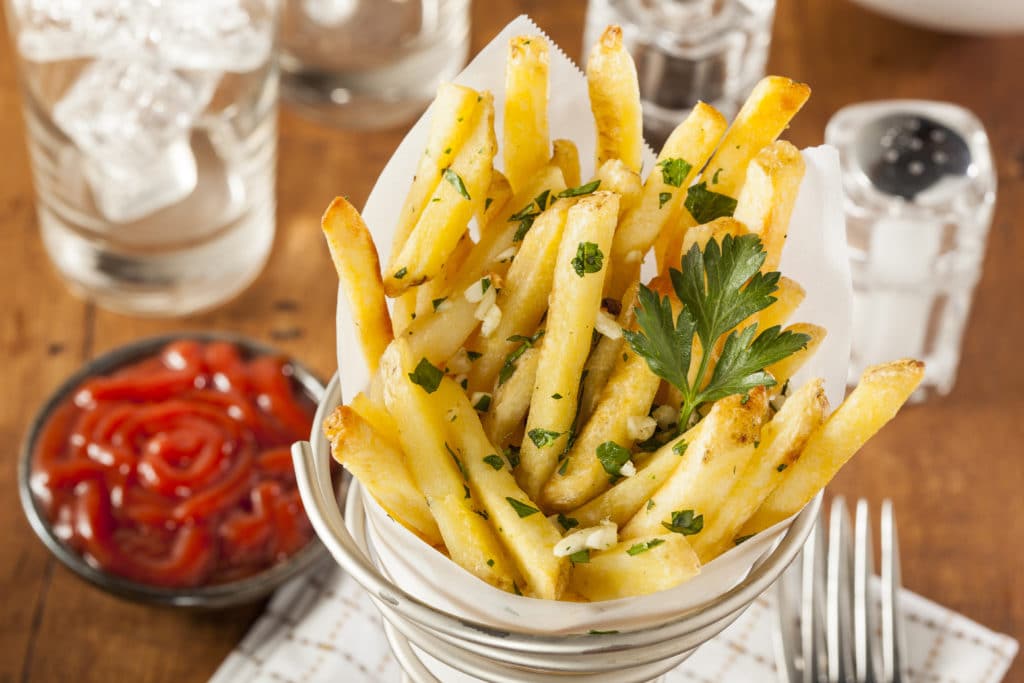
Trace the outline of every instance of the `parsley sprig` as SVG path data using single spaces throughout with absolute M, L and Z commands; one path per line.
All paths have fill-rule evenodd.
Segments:
M 733 329 L 746 319 L 774 302 L 780 276 L 778 272 L 759 272 L 767 256 L 757 235 L 725 235 L 720 246 L 715 239 L 709 241 L 703 252 L 695 244 L 681 261 L 681 271 L 672 269 L 670 273 L 673 288 L 684 308 L 674 320 L 670 298 L 660 296 L 645 286 L 641 286 L 637 314 L 638 331 L 623 330 L 632 349 L 646 360 L 652 371 L 679 389 L 683 396 L 678 424 L 685 430 L 698 406 L 735 394 L 743 394 L 758 386 L 774 386 L 775 380 L 763 369 L 805 347 L 810 340 L 808 335 L 781 330 L 777 325 L 758 333 L 756 323 L 737 331 Z M 695 334 L 703 349 L 693 382 L 689 380 Z M 707 380 L 711 350 L 727 334 L 717 363 Z

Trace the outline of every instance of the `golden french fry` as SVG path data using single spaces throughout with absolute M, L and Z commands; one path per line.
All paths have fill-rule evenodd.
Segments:
M 366 422 L 371 426 L 378 437 L 386 441 L 397 449 L 401 448 L 397 435 L 397 426 L 392 417 L 383 404 L 382 395 L 376 400 L 372 399 L 367 393 L 359 392 L 351 401 L 349 407 L 353 410 Z
M 515 435 L 521 431 L 523 422 L 529 410 L 540 353 L 539 346 L 543 344 L 543 337 L 531 347 L 526 349 L 520 356 L 509 363 L 511 373 L 505 382 L 499 382 L 494 392 L 490 409 L 485 415 L 484 422 L 486 431 L 490 439 L 497 445 L 504 447 L 513 442 Z
M 550 164 L 560 168 L 567 187 L 578 187 L 581 183 L 581 175 L 578 148 L 572 140 L 564 139 L 555 139 L 552 144 L 553 151 Z
M 782 276 L 779 280 L 777 290 L 774 294 L 776 301 L 755 315 L 749 320 L 741 323 L 740 328 L 748 325 L 752 322 L 758 322 L 758 330 L 762 331 L 771 327 L 785 324 L 804 300 L 806 293 L 801 285 L 788 277 Z
M 591 601 L 611 600 L 648 594 L 672 588 L 697 575 L 700 571 L 700 562 L 685 537 L 677 534 L 665 534 L 623 541 L 603 551 L 590 553 L 589 562 L 574 564 L 570 586 L 573 591 Z
M 450 447 L 446 441 L 448 425 L 444 418 L 438 421 L 433 409 L 433 400 L 426 388 L 413 382 L 412 375 L 418 365 L 404 340 L 399 338 L 388 347 L 381 360 L 385 404 L 398 426 L 398 436 L 406 455 L 406 462 L 413 479 L 425 498 L 452 560 L 476 576 L 504 590 L 512 591 L 519 575 L 493 530 L 475 508 L 462 469 L 450 453 Z
M 610 473 L 606 472 L 597 455 L 598 447 L 610 441 L 631 451 L 635 440 L 629 429 L 630 419 L 646 419 L 661 380 L 649 368 L 645 360 L 637 355 L 628 345 L 624 345 L 615 369 L 601 395 L 595 411 L 583 427 L 563 463 L 545 484 L 541 496 L 541 502 L 552 510 L 563 512 L 576 508 L 608 489 L 611 484 Z
M 547 309 L 554 277 L 555 263 L 571 202 L 563 199 L 557 200 L 536 218 L 513 259 L 501 289 L 497 295 L 496 304 L 501 311 L 501 319 L 493 334 L 476 340 L 476 350 L 483 355 L 475 361 L 469 375 L 470 391 L 484 391 L 492 387 L 506 358 L 522 341 L 519 337 L 531 337 Z
M 609 159 L 598 168 L 594 178 L 600 182 L 599 189 L 616 192 L 620 196 L 619 211 L 620 218 L 636 206 L 640 199 L 643 186 L 639 174 L 629 169 L 625 163 L 618 159 Z
M 806 101 L 810 93 L 809 87 L 785 78 L 769 76 L 761 80 L 754 88 L 721 141 L 716 152 L 704 168 L 698 180 L 698 185 L 703 183 L 706 190 L 733 198 L 738 197 L 745 179 L 749 162 L 767 145 L 779 136 Z M 670 244 L 698 223 L 688 210 L 679 210 L 673 230 L 664 231 L 656 243 L 659 271 L 671 260 Z
M 462 148 L 471 131 L 479 94 L 470 88 L 450 83 L 441 83 L 430 111 L 431 121 L 427 144 L 399 216 L 392 247 L 392 254 L 399 253 L 434 193 L 441 179 L 441 171 L 452 163 L 455 153 Z
M 703 422 L 699 422 L 693 427 L 681 436 L 671 440 L 645 459 L 637 468 L 637 474 L 621 480 L 605 492 L 581 507 L 568 513 L 568 516 L 578 521 L 582 527 L 592 526 L 604 519 L 609 519 L 621 527 L 627 523 L 645 505 L 651 505 L 651 500 L 654 494 L 682 462 L 681 456 L 687 452 L 690 444 L 694 443 L 700 434 Z
M 615 274 L 621 270 L 620 265 L 633 253 L 645 255 L 661 233 L 674 231 L 667 229 L 681 211 L 687 188 L 714 151 L 727 126 L 725 118 L 714 108 L 699 102 L 684 121 L 679 124 L 670 136 L 659 154 L 657 163 L 646 179 L 639 204 L 624 219 L 616 234 L 613 244 L 613 281 L 606 290 L 610 296 L 620 296 L 630 282 L 624 277 Z
M 640 509 L 619 533 L 621 538 L 643 537 L 663 532 L 666 528 L 679 527 L 675 517 L 688 513 L 691 519 L 677 532 L 690 535 L 699 533 L 703 525 L 709 527 L 716 522 L 719 506 L 754 453 L 754 442 L 759 438 L 760 422 L 767 403 L 763 386 L 748 393 L 748 399 L 735 395 L 718 400 L 704 419 L 705 423 L 698 437 L 688 445 L 679 465 L 656 492 L 648 505 Z
M 431 313 L 453 293 L 453 286 L 463 265 L 474 247 L 475 243 L 467 232 L 462 237 L 443 266 L 438 276 L 420 286 L 408 290 L 406 294 L 414 291 L 416 298 L 415 319 Z
M 760 235 L 767 255 L 763 269 L 766 273 L 777 270 L 793 209 L 805 170 L 805 163 L 798 149 L 787 141 L 776 141 L 764 147 L 749 163 L 744 182 L 738 196 L 734 217 L 745 224 L 749 232 Z
M 406 291 L 393 300 L 392 318 L 394 331 L 395 335 L 401 335 L 416 318 L 416 309 L 418 301 L 418 287 Z
M 739 236 L 747 232 L 746 226 L 734 218 L 728 217 L 720 217 L 708 223 L 691 227 L 684 233 L 675 233 L 664 241 L 663 263 L 659 272 L 665 273 L 671 268 L 679 269 L 681 260 L 686 253 L 696 244 L 702 251 L 713 237 L 720 245 L 725 235 Z
M 822 379 L 815 379 L 806 383 L 785 402 L 779 412 L 761 428 L 760 442 L 751 460 L 743 470 L 731 491 L 720 501 L 713 524 L 706 523 L 702 531 L 690 538 L 690 543 L 703 564 L 734 546 L 739 530 L 778 485 L 786 469 L 796 462 L 810 435 L 822 422 L 828 409 Z
M 477 414 L 462 391 L 452 380 L 445 378 L 437 390 L 434 411 L 442 416 L 448 411 L 449 433 L 453 448 L 468 476 L 474 500 L 483 506 L 504 545 L 526 582 L 527 593 L 537 598 L 558 599 L 562 594 L 568 581 L 569 565 L 568 558 L 556 557 L 553 552 L 555 544 L 561 539 L 560 533 L 516 483 L 510 465 L 486 436 Z
M 924 364 L 919 361 L 906 359 L 869 367 L 862 375 L 858 385 L 822 426 L 812 434 L 798 460 L 784 471 L 782 480 L 740 532 L 741 536 L 755 534 L 796 513 L 822 489 L 869 438 L 891 420 L 917 387 L 924 375 Z
M 345 198 L 339 197 L 334 199 L 325 212 L 321 224 L 333 262 L 343 289 L 348 299 L 364 356 L 371 372 L 376 372 L 383 351 L 393 338 L 392 322 L 387 307 L 378 258 L 378 253 L 370 232 L 356 209 Z
M 602 391 L 623 352 L 624 337 L 613 338 L 602 335 L 587 361 L 584 370 L 578 415 L 579 424 L 586 424 L 595 410 Z M 632 284 L 626 291 L 620 303 L 620 309 L 616 322 L 623 329 L 632 328 L 635 320 L 635 307 L 638 290 L 639 262 L 622 266 L 633 272 Z
M 579 378 L 590 350 L 592 332 L 600 304 L 607 264 L 606 259 L 617 220 L 619 197 L 613 193 L 600 191 L 579 200 L 569 211 L 557 257 L 544 343 L 542 347 L 526 428 L 528 438 L 524 440 L 521 451 L 521 463 L 516 473 L 517 480 L 531 498 L 536 499 L 543 484 L 554 470 L 573 426 L 578 400 Z
M 806 334 L 811 338 L 804 348 L 781 360 L 765 368 L 777 381 L 780 391 L 786 384 L 816 351 L 827 334 L 827 330 L 823 327 L 807 323 L 796 323 L 785 328 L 789 332 Z
M 392 255 L 384 281 L 385 290 L 392 298 L 438 275 L 442 266 L 466 231 L 470 220 L 483 206 L 491 180 L 492 164 L 497 148 L 493 127 L 494 108 L 492 95 L 486 92 L 481 94 L 472 129 L 462 149 L 457 151 L 450 165 L 441 171 L 441 180 L 401 249 Z
M 511 185 L 505 176 L 495 168 L 492 172 L 491 182 L 486 194 L 482 210 L 477 216 L 481 233 L 492 227 L 501 227 L 496 219 L 499 214 L 507 207 L 513 196 Z
M 586 66 L 589 94 L 597 131 L 597 167 L 610 159 L 620 159 L 634 172 L 639 173 L 643 143 L 642 132 L 642 116 L 637 72 L 632 58 L 623 43 L 621 27 L 608 26 L 592 50 Z
M 334 458 L 353 474 L 388 514 L 430 545 L 442 546 L 441 534 L 425 500 L 411 477 L 401 450 L 352 409 L 345 406 L 340 406 L 324 421 L 323 430 L 331 444 Z
M 549 144 L 548 121 L 548 102 L 549 58 L 547 41 L 541 35 L 516 36 L 510 40 L 506 70 L 506 90 L 504 120 L 503 143 L 505 173 L 513 189 L 520 190 L 537 171 L 548 163 Z

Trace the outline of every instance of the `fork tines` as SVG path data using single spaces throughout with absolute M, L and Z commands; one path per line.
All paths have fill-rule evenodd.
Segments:
M 852 529 L 845 499 L 837 497 L 832 504 L 828 519 L 826 536 L 824 514 L 808 538 L 800 559 L 780 578 L 775 590 L 779 627 L 776 633 L 776 659 L 781 683 L 846 683 L 905 683 L 909 680 L 904 669 L 906 649 L 904 627 L 899 601 L 901 581 L 896 525 L 892 502 L 884 500 L 881 510 L 881 578 L 878 586 L 872 579 L 874 564 L 868 502 L 862 498 L 857 503 Z

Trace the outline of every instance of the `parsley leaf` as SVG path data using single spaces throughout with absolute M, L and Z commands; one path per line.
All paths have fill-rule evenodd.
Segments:
M 513 237 L 513 242 L 518 242 L 523 240 L 532 226 L 535 219 L 551 204 L 550 195 L 550 190 L 544 190 L 535 198 L 522 209 L 508 218 L 508 222 L 520 222 L 517 230 Z
M 684 205 L 698 224 L 704 224 L 721 217 L 732 216 L 737 206 L 737 200 L 727 195 L 715 192 L 707 189 L 707 181 L 689 187 Z
M 494 453 L 483 458 L 483 461 L 489 465 L 495 470 L 501 470 L 504 465 L 504 459 Z
M 703 528 L 703 515 L 695 515 L 692 509 L 687 510 L 673 511 L 671 519 L 671 523 L 662 523 L 663 527 L 672 532 L 687 535 L 694 535 L 700 532 Z
M 578 520 L 574 518 L 568 517 L 561 513 L 559 513 L 557 517 L 557 521 L 559 525 L 563 527 L 563 529 L 568 530 L 578 526 L 579 524 Z
M 488 412 L 491 405 L 492 399 L 491 395 L 486 393 L 481 396 L 473 406 L 475 410 L 485 413 Z
M 444 375 L 442 371 L 433 365 L 424 357 L 421 359 L 413 372 L 408 374 L 411 381 L 420 386 L 429 394 L 437 390 Z
M 443 171 L 443 178 L 453 186 L 457 190 L 459 194 L 467 200 L 471 199 L 470 195 L 461 177 L 454 171 L 449 168 L 445 168 Z
M 681 158 L 668 158 L 656 163 L 661 170 L 663 182 L 667 185 L 677 187 L 681 187 L 688 174 L 692 169 L 692 165 Z
M 530 439 L 537 448 L 543 448 L 552 445 L 556 439 L 560 437 L 563 433 L 540 428 L 534 428 L 529 431 L 528 435 Z
M 671 200 L 672 196 L 672 192 L 660 192 L 659 195 L 659 210 L 664 206 L 664 204 Z
M 571 260 L 571 264 L 576 274 L 582 278 L 585 274 L 598 272 L 602 269 L 604 254 L 596 243 L 589 242 L 579 242 L 576 256 Z
M 563 198 L 576 197 L 590 194 L 597 190 L 602 180 L 598 179 L 577 187 L 564 190 L 557 195 L 558 198 Z
M 569 558 L 572 564 L 584 564 L 590 562 L 590 550 L 585 548 L 577 552 L 570 555 Z
M 447 297 L 434 298 L 431 303 L 432 303 L 433 311 L 437 312 L 438 308 L 447 300 Z
M 468 474 L 461 460 L 458 456 L 452 449 L 447 442 L 444 443 L 445 447 L 455 463 L 464 480 L 468 480 Z M 467 499 L 469 496 L 467 490 Z
M 517 468 L 520 462 L 520 448 L 513 446 L 509 446 L 503 450 L 503 454 L 504 454 L 509 463 L 510 469 L 514 469 Z
M 658 538 L 653 538 L 645 542 L 639 542 L 633 545 L 626 551 L 628 555 L 633 556 L 643 553 L 665 542 L 664 539 Z
M 506 500 L 509 504 L 516 512 L 520 518 L 524 518 L 539 512 L 538 509 L 511 497 L 506 497 Z
M 740 545 L 754 536 L 754 534 L 749 534 L 751 535 L 746 535 L 738 537 L 734 539 L 734 545 Z
M 624 447 L 613 441 L 606 441 L 598 446 L 596 450 L 596 455 L 604 470 L 609 474 L 615 476 L 619 475 L 621 468 L 626 462 L 630 460 L 630 451 Z
M 507 355 L 503 365 L 499 372 L 498 383 L 499 386 L 503 385 L 512 375 L 515 372 L 517 360 L 542 337 L 545 331 L 541 329 L 531 336 L 514 335 L 506 339 L 510 342 L 521 342 L 521 345 Z
M 688 442 L 681 440 L 672 446 L 672 451 L 676 454 L 680 456 L 684 455 L 688 446 Z
M 394 273 L 393 276 L 396 279 L 401 279 L 406 276 L 408 271 L 407 267 L 403 267 Z
M 805 347 L 810 340 L 808 335 L 784 331 L 777 325 L 756 335 L 756 323 L 737 332 L 734 328 L 747 318 L 774 303 L 780 274 L 759 272 L 767 256 L 757 235 L 725 235 L 720 246 L 715 239 L 709 241 L 703 252 L 695 244 L 682 259 L 681 270 L 670 270 L 673 288 L 684 308 L 673 321 L 671 301 L 642 285 L 638 296 L 637 319 L 639 331 L 624 330 L 624 335 L 635 352 L 644 358 L 652 371 L 679 389 L 683 396 L 678 424 L 682 430 L 689 426 L 691 417 L 699 406 L 734 394 L 743 394 L 758 386 L 772 386 L 776 381 L 763 369 Z M 715 348 L 722 336 L 726 336 L 719 358 L 710 378 L 706 378 L 710 354 L 702 354 L 693 383 L 689 381 L 694 335 L 705 349 Z

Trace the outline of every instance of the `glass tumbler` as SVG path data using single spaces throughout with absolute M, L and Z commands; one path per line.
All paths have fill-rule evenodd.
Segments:
M 657 149 L 699 100 L 711 104 L 731 120 L 753 87 L 764 75 L 776 0 L 589 0 L 584 37 L 585 50 L 594 45 L 606 25 L 615 24 L 622 26 L 624 41 L 636 63 L 644 115 L 645 138 Z
M 407 122 L 423 111 L 434 97 L 438 83 L 455 77 L 466 63 L 469 46 L 469 0 L 285 0 L 281 22 L 279 59 L 282 72 L 282 93 L 285 100 L 303 114 L 326 124 L 358 129 L 387 128 Z
M 112 310 L 141 315 L 179 315 L 214 306 L 240 292 L 258 275 L 269 253 L 274 235 L 277 74 L 272 51 L 278 11 L 274 0 L 6 0 L 6 15 L 17 62 L 42 239 L 50 259 L 75 292 Z

